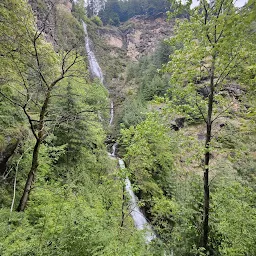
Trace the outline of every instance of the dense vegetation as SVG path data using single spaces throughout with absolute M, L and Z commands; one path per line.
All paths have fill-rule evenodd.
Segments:
M 126 74 L 119 74 L 123 68 L 112 65 L 113 57 L 108 57 L 107 49 L 97 32 L 97 26 L 103 26 L 96 16 L 89 20 L 83 7 L 83 1 L 76 1 L 72 14 L 60 0 L 51 5 L 50 1 L 30 1 L 33 10 L 26 0 L 3 0 L 0 4 L 0 198 L 0 255 L 6 256 L 39 255 L 139 255 L 175 255 L 186 256 L 203 255 L 251 256 L 256 255 L 256 193 L 255 189 L 256 149 L 256 108 L 255 97 L 256 67 L 255 28 L 256 6 L 252 0 L 243 8 L 237 10 L 229 0 L 218 0 L 211 6 L 202 0 L 200 6 L 192 10 L 187 6 L 173 5 L 175 18 L 181 13 L 189 19 L 176 19 L 175 35 L 171 39 L 160 42 L 153 54 L 127 66 Z M 90 79 L 84 45 L 84 32 L 81 24 L 82 20 L 87 22 L 90 35 L 94 39 L 95 48 L 101 54 L 100 63 L 108 63 L 104 67 L 108 83 L 112 77 L 125 76 L 122 81 L 128 89 L 126 97 L 121 107 L 122 115 L 118 119 L 119 139 L 119 154 L 125 161 L 127 168 L 119 171 L 116 160 L 108 156 L 105 142 L 109 131 L 109 92 L 98 81 Z M 169 5 L 166 1 L 123 1 L 109 0 L 100 16 L 105 24 L 117 25 L 135 15 L 145 14 L 151 16 L 164 12 Z M 125 177 L 130 177 L 140 206 L 158 237 L 149 244 L 145 243 L 143 231 L 137 231 L 130 216 L 129 198 L 125 190 Z M 119 59 L 114 62 L 124 66 L 125 61 Z
M 142 236 L 136 231 L 128 215 L 128 209 L 123 207 L 123 182 L 116 170 L 116 163 L 108 157 L 104 142 L 106 137 L 104 127 L 108 122 L 108 94 L 105 88 L 96 82 L 90 81 L 84 52 L 83 30 L 81 25 L 62 4 L 48 7 L 44 2 L 36 6 L 42 18 L 38 26 L 32 10 L 26 1 L 7 0 L 0 3 L 1 28 L 1 62 L 0 66 L 1 90 L 1 195 L 0 255 L 131 255 L 148 255 L 147 248 Z M 58 23 L 52 26 L 52 11 L 57 15 Z M 54 42 L 54 46 L 45 40 L 45 37 Z M 122 213 L 126 217 L 121 227 Z M 99 122 L 99 114 L 104 121 Z
M 132 96 L 125 101 L 124 113 L 121 122 L 130 129 L 121 129 L 121 140 L 126 152 L 125 157 L 133 180 L 137 188 L 137 195 L 143 203 L 143 207 L 165 245 L 176 255 L 228 255 L 254 255 L 256 248 L 254 244 L 255 236 L 255 174 L 256 162 L 254 154 L 255 150 L 255 87 L 255 40 L 254 5 L 238 10 L 227 1 L 215 1 L 215 5 L 211 7 L 203 1 L 200 8 L 192 10 L 177 5 L 175 15 L 186 10 L 190 19 L 177 20 L 175 36 L 169 40 L 169 50 L 170 58 L 167 64 L 163 54 L 159 61 L 164 65 L 160 73 L 155 70 L 160 67 L 155 62 L 156 56 L 140 60 L 138 64 L 131 66 L 128 70 L 126 79 L 130 85 L 137 84 L 136 98 Z M 169 77 L 169 83 L 165 83 L 167 73 Z M 162 55 L 156 52 L 158 57 Z
M 117 26 L 121 23 L 119 22 L 124 22 L 133 17 L 137 15 L 143 15 L 152 16 L 156 15 L 160 13 L 165 13 L 170 7 L 170 2 L 167 0 L 129 0 L 125 1 L 113 0 L 108 0 L 105 5 L 105 7 L 99 14 L 104 24 L 108 24 L 112 25 Z

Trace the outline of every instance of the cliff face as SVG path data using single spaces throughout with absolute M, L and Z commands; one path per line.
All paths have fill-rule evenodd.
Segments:
M 44 33 L 46 40 L 50 42 L 54 45 L 55 45 L 56 31 L 56 26 L 58 15 L 58 13 L 60 9 L 70 15 L 72 10 L 72 2 L 69 0 L 28 0 L 29 4 L 30 4 L 35 15 L 37 20 L 37 26 L 39 30 L 43 29 L 44 27 Z
M 114 53 L 116 48 L 125 50 L 127 57 L 131 60 L 136 61 L 141 57 L 151 53 L 155 50 L 156 45 L 162 40 L 171 36 L 173 32 L 173 22 L 168 22 L 165 17 L 162 16 L 154 19 L 143 16 L 136 16 L 131 19 L 118 28 L 108 27 L 104 28 L 99 31 L 101 35 L 104 39 L 106 44 L 112 48 L 112 52 Z

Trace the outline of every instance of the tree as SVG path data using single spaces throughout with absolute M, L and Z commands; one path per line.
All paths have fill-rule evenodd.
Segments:
M 6 99 L 14 105 L 21 108 L 28 122 L 33 135 L 36 141 L 34 146 L 31 166 L 21 200 L 17 211 L 24 211 L 35 177 L 38 167 L 38 160 L 41 144 L 45 139 L 49 132 L 49 123 L 57 120 L 51 118 L 55 115 L 51 115 L 51 106 L 52 95 L 56 88 L 61 85 L 61 81 L 70 76 L 74 76 L 76 64 L 82 60 L 78 52 L 79 44 L 73 44 L 70 48 L 65 51 L 60 49 L 58 53 L 55 53 L 51 44 L 45 42 L 43 35 L 47 24 L 48 13 L 46 16 L 43 24 L 40 30 L 36 29 L 35 22 L 31 9 L 22 1 L 21 4 L 17 4 L 15 0 L 13 0 L 10 5 L 9 1 L 4 1 L 1 11 L 4 17 L 2 35 L 5 40 L 6 47 L 2 48 L 2 60 L 7 65 L 3 73 L 1 71 L 1 79 L 3 82 L 0 93 L 2 97 Z M 18 16 L 13 17 L 13 9 L 17 9 Z M 24 11 L 20 13 L 19 7 Z M 19 30 L 23 32 L 15 34 Z M 15 43 L 12 43 L 13 39 Z
M 248 59 L 249 53 L 254 48 L 249 31 L 250 27 L 250 22 L 247 15 L 249 11 L 246 7 L 241 9 L 235 8 L 232 0 L 216 0 L 213 4 L 209 4 L 206 0 L 202 0 L 197 8 L 190 9 L 191 1 L 187 1 L 183 7 L 178 3 L 176 9 L 181 8 L 183 13 L 187 12 L 189 18 L 178 20 L 175 36 L 170 40 L 170 44 L 174 47 L 182 42 L 182 48 L 175 51 L 171 60 L 166 66 L 164 70 L 172 74 L 171 83 L 174 87 L 172 90 L 172 95 L 179 103 L 177 108 L 189 111 L 191 98 L 192 97 L 197 110 L 205 124 L 206 134 L 205 138 L 203 168 L 204 170 L 204 197 L 200 247 L 204 248 L 205 252 L 209 252 L 209 225 L 210 203 L 210 193 L 209 174 L 211 165 L 210 158 L 212 150 L 213 132 L 213 126 L 216 120 L 227 112 L 234 105 L 235 101 L 234 97 L 225 97 L 221 92 L 226 90 L 226 86 L 239 78 L 239 72 Z M 200 87 L 205 89 L 206 92 L 205 99 L 198 94 Z
M 85 6 L 87 9 L 87 13 L 89 17 L 94 15 L 98 15 L 98 13 L 102 10 L 104 10 L 105 6 L 106 0 L 86 0 L 88 1 L 84 1 L 86 2 Z

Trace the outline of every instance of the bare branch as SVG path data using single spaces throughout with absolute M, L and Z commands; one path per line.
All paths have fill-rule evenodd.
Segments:
M 204 120 L 205 123 L 207 123 L 207 121 L 205 115 L 204 115 L 202 110 L 198 103 L 197 98 L 197 92 L 196 95 L 196 105 L 201 115 Z
M 221 73 L 218 78 L 217 81 L 216 81 L 214 86 L 216 86 L 221 82 L 228 76 L 232 69 L 232 67 L 229 71 L 229 73 L 228 71 L 226 75 L 224 75 L 224 74 L 234 60 L 238 55 L 238 53 L 236 53 L 229 61 L 227 65 L 226 65 Z
M 8 100 L 13 104 L 19 106 L 20 107 L 24 107 L 22 105 L 16 102 L 10 98 L 0 91 L 0 95 L 1 95 Z
M 37 44 L 36 40 L 38 39 L 34 39 L 33 44 L 34 49 L 35 53 L 36 60 L 37 64 L 38 71 L 40 76 L 42 80 L 45 84 L 48 88 L 49 87 L 47 82 L 43 74 L 42 74 L 40 61 L 39 58 L 39 54 L 38 52 L 36 42 Z
M 232 102 L 232 103 L 217 115 L 211 122 L 211 123 L 215 122 L 218 118 L 230 108 L 234 105 L 234 102 Z
M 26 115 L 30 125 L 31 130 L 33 134 L 36 139 L 39 139 L 37 134 L 36 133 L 33 123 L 32 119 L 28 113 L 26 109 L 26 106 L 23 106 L 22 108 L 25 114 Z

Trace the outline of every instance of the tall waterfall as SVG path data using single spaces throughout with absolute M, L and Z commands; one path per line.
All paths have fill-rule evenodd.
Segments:
M 86 51 L 88 56 L 89 66 L 90 71 L 93 78 L 98 78 L 103 85 L 103 74 L 101 69 L 98 63 L 94 53 L 91 49 L 90 46 L 90 41 L 88 35 L 87 29 L 87 25 L 83 22 L 83 26 L 85 34 L 85 45 Z
M 131 215 L 134 221 L 135 226 L 139 230 L 145 230 L 145 239 L 147 243 L 156 238 L 156 236 L 148 222 L 143 214 L 140 210 L 137 204 L 137 201 L 134 192 L 133 192 L 130 180 L 127 177 L 125 180 L 125 187 L 126 191 L 130 196 L 130 207 Z M 87 26 L 83 21 L 83 26 L 85 34 L 85 46 L 88 57 L 89 63 L 89 67 L 91 74 L 94 78 L 98 78 L 101 82 L 103 85 L 103 74 L 101 69 L 93 52 L 90 47 L 90 42 L 87 31 Z M 111 117 L 110 120 L 109 125 L 112 125 L 113 120 L 114 116 L 114 106 L 112 101 L 111 103 L 110 113 Z M 110 156 L 115 157 L 117 156 L 115 155 L 117 144 L 116 142 L 113 146 L 112 150 L 113 150 Z M 124 169 L 125 167 L 124 161 L 121 159 L 119 159 L 119 165 L 121 169 Z
M 87 26 L 83 21 L 83 25 L 85 36 L 85 47 L 88 57 L 89 65 L 89 69 L 91 74 L 93 78 L 98 78 L 103 85 L 104 78 L 103 73 L 97 61 L 96 57 L 94 53 L 91 49 L 90 45 L 90 41 L 87 30 Z M 110 110 L 110 118 L 109 125 L 112 125 L 114 117 L 114 105 L 112 100 Z

